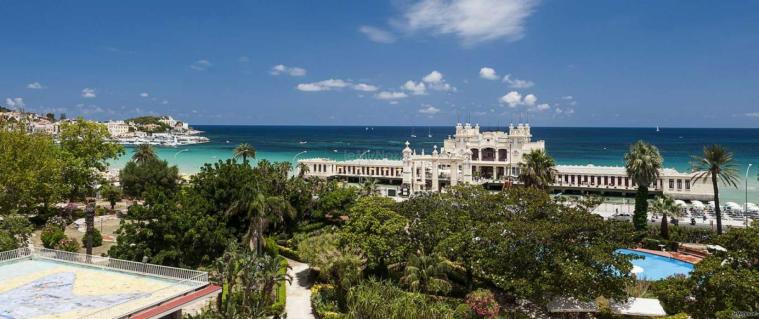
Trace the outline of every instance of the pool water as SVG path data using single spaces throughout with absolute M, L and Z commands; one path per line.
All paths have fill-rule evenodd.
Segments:
M 636 269 L 640 271 L 634 274 L 640 279 L 654 281 L 664 279 L 676 275 L 683 275 L 688 276 L 690 272 L 694 269 L 694 265 L 689 263 L 671 258 L 633 250 L 627 249 L 619 249 L 615 251 L 622 254 L 639 256 L 644 258 L 638 259 L 633 259 L 631 262 Z

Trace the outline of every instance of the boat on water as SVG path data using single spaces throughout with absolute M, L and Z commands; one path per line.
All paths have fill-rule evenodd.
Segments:
M 299 144 L 306 144 L 309 142 L 305 141 L 300 141 Z
M 432 138 L 431 130 L 432 129 L 428 128 L 428 132 L 427 136 L 428 138 Z
M 656 126 L 656 132 L 660 132 L 660 130 L 659 126 Z

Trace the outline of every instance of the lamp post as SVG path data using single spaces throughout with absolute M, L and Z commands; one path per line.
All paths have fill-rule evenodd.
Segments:
M 752 165 L 753 164 L 749 163 L 746 171 L 745 180 L 745 196 L 744 209 L 744 213 L 745 225 L 748 226 L 748 198 L 748 176 L 750 169 Z

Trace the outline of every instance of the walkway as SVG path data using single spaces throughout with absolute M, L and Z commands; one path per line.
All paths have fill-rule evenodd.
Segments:
M 288 273 L 292 278 L 292 282 L 286 286 L 286 311 L 288 319 L 314 319 L 310 302 L 311 294 L 310 288 L 312 284 L 309 275 L 309 265 L 288 259 L 291 269 L 288 269 Z

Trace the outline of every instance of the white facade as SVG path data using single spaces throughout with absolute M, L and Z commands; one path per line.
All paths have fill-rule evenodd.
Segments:
M 109 132 L 111 136 L 116 137 L 125 135 L 130 132 L 129 131 L 129 125 L 123 121 L 109 121 L 105 123 Z
M 397 193 L 403 196 L 418 192 L 444 190 L 445 187 L 463 183 L 495 186 L 514 182 L 519 173 L 519 165 L 522 161 L 523 154 L 536 150 L 545 150 L 545 143 L 541 140 L 533 142 L 529 124 L 510 125 L 508 132 L 495 131 L 491 132 L 481 132 L 478 125 L 456 124 L 456 134 L 444 140 L 440 149 L 435 145 L 431 154 L 417 154 L 407 141 L 400 160 L 360 160 L 340 161 L 319 158 L 299 160 L 309 168 L 306 176 L 352 179 L 373 178 L 384 184 L 380 188 L 384 194 L 393 196 Z M 555 190 L 566 192 L 597 192 L 611 194 L 623 194 L 636 192 L 637 186 L 627 177 L 624 167 L 616 167 L 556 165 L 557 176 L 552 186 Z M 679 173 L 673 169 L 663 169 L 656 184 L 650 187 L 651 192 L 667 194 L 680 199 L 708 199 L 712 197 L 712 187 L 706 182 L 691 182 L 692 173 Z

